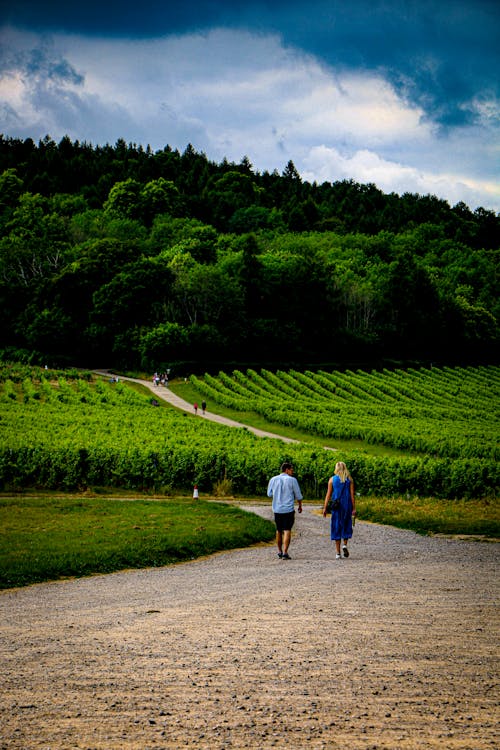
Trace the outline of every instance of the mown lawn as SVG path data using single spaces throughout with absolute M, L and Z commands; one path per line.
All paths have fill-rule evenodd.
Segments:
M 275 533 L 273 524 L 241 508 L 225 504 L 187 498 L 163 499 L 126 498 L 44 494 L 40 495 L 4 496 L 0 498 L 0 589 L 61 578 L 111 572 L 123 569 L 161 566 L 191 559 L 217 551 L 241 547 L 273 539 Z

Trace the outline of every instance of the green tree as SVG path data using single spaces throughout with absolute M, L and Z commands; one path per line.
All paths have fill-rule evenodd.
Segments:
M 88 210 L 88 203 L 82 195 L 77 195 L 57 193 L 49 199 L 50 210 L 60 216 L 71 217 L 84 212 Z
M 78 248 L 78 258 L 47 279 L 32 292 L 20 317 L 20 325 L 22 329 L 30 330 L 30 343 L 43 351 L 42 343 L 47 337 L 50 323 L 57 327 L 59 321 L 64 321 L 64 326 L 54 340 L 62 347 L 61 352 L 81 357 L 88 356 L 96 339 L 90 340 L 88 333 L 91 313 L 94 307 L 93 297 L 96 290 L 110 281 L 121 266 L 137 259 L 138 249 L 133 243 L 124 243 L 114 240 L 102 239 L 85 243 Z M 35 337 L 39 337 L 39 344 L 35 345 Z
M 104 211 L 108 214 L 114 214 L 122 217 L 134 219 L 140 217 L 142 208 L 141 203 L 141 184 L 136 180 L 131 177 L 126 180 L 115 183 L 109 192 L 108 198 L 104 204 Z
M 204 193 L 205 200 L 212 220 L 215 226 L 222 230 L 226 230 L 229 221 L 238 209 L 247 208 L 253 205 L 259 205 L 262 191 L 257 187 L 252 177 L 237 171 L 229 171 L 221 177 L 215 177 L 209 183 Z
M 270 209 L 264 206 L 252 205 L 245 208 L 240 208 L 235 211 L 229 220 L 227 225 L 229 231 L 241 234 L 261 230 L 283 230 L 285 226 L 282 212 L 274 208 Z
M 69 238 L 66 225 L 62 218 L 54 213 L 47 213 L 47 201 L 42 196 L 25 193 L 20 196 L 17 207 L 13 211 L 11 220 L 7 224 L 7 233 L 0 241 L 0 272 L 5 280 L 26 287 L 33 282 L 49 277 L 65 264 L 69 247 Z
M 166 369 L 174 362 L 185 359 L 189 353 L 189 334 L 185 327 L 177 323 L 167 322 L 158 325 L 144 334 L 141 338 L 140 345 L 141 367 L 150 371 L 162 370 Z
M 23 333 L 26 343 L 30 348 L 59 358 L 64 355 L 69 357 L 75 353 L 74 339 L 75 331 L 71 318 L 59 308 L 54 306 L 49 308 L 33 309 L 32 314 L 27 315 L 23 327 Z
M 0 175 L 0 229 L 10 217 L 23 191 L 23 181 L 18 177 L 16 168 L 11 168 L 3 171 Z
M 176 275 L 174 287 L 177 320 L 187 326 L 202 325 L 210 325 L 218 328 L 223 336 L 228 336 L 238 330 L 243 319 L 243 309 L 242 290 L 240 285 L 236 279 L 230 278 L 217 266 L 210 266 L 194 263 L 183 263 L 176 266 L 174 271 Z
M 171 257 L 179 252 L 184 253 L 189 252 L 196 261 L 204 263 L 212 263 L 216 260 L 218 237 L 216 230 L 211 226 L 194 219 L 169 219 L 164 216 L 155 221 L 150 238 L 150 245 L 152 249 L 162 253 L 165 257 Z
M 284 170 L 282 175 L 285 181 L 289 181 L 297 183 L 301 183 L 300 175 L 295 166 L 292 160 L 289 160 Z
M 437 291 L 426 270 L 409 251 L 401 251 L 396 258 L 387 268 L 385 275 L 379 275 L 379 303 L 381 315 L 382 330 L 389 346 L 393 349 L 393 353 L 411 357 L 417 355 L 432 355 L 435 351 L 435 345 L 441 343 L 442 332 L 437 322 L 440 318 L 440 306 Z
M 142 217 L 146 224 L 151 225 L 155 217 L 159 215 L 166 214 L 174 216 L 178 216 L 182 213 L 183 207 L 183 203 L 182 198 L 178 190 L 173 181 L 161 178 L 150 181 L 140 190 L 141 210 Z
M 463 324 L 464 337 L 467 343 L 473 345 L 479 345 L 490 344 L 499 342 L 500 332 L 498 322 L 492 313 L 481 306 L 472 304 L 463 296 L 459 295 L 456 299 L 456 304 L 460 314 Z
M 169 305 L 174 276 L 165 262 L 155 258 L 142 258 L 128 265 L 107 283 L 102 285 L 94 292 L 93 299 L 94 307 L 91 317 L 92 321 L 101 325 L 110 333 L 127 330 L 136 326 L 150 326 L 164 320 Z

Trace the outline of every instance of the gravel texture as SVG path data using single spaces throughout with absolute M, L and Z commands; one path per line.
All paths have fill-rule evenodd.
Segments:
M 0 621 L 2 680 L 0 704 L 0 749 L 5 750 L 144 750 L 166 748 L 282 748 L 297 749 L 465 748 L 475 750 L 498 748 L 499 619 L 498 614 L 498 544 L 420 537 L 411 532 L 359 522 L 355 526 L 350 558 L 336 561 L 327 521 L 318 513 L 319 506 L 306 505 L 296 522 L 288 561 L 277 560 L 275 547 L 266 545 L 224 553 L 178 565 L 39 585 L 0 593 Z M 247 508 L 271 519 L 269 503 Z

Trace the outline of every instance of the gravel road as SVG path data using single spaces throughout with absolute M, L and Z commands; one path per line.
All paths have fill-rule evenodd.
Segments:
M 178 565 L 39 585 L 0 593 L 0 623 L 2 678 L 0 705 L 0 749 L 5 750 L 134 750 L 193 748 L 216 750 L 243 748 L 334 749 L 490 749 L 498 747 L 499 613 L 498 545 L 418 536 L 411 532 L 357 522 L 349 559 L 335 561 L 333 544 L 328 537 L 328 522 L 318 514 L 319 506 L 306 505 L 296 524 L 288 561 L 278 560 L 273 546 L 264 545 L 220 554 Z M 267 502 L 247 509 L 271 518 Z

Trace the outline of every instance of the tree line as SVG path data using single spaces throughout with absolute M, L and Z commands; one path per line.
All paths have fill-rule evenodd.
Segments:
M 493 360 L 499 337 L 498 250 L 500 243 L 500 218 L 493 212 L 459 203 L 455 207 L 434 196 L 385 194 L 374 185 L 362 185 L 350 180 L 318 184 L 303 181 L 291 160 L 281 174 L 255 171 L 246 156 L 239 163 L 213 162 L 189 145 L 183 153 L 169 147 L 156 151 L 120 140 L 113 146 L 94 146 L 64 138 L 57 144 L 48 137 L 38 142 L 0 137 L 0 292 L 2 324 L 1 354 L 4 359 L 153 370 L 176 366 L 197 369 L 224 363 L 267 364 L 369 364 L 390 360 L 477 362 Z

